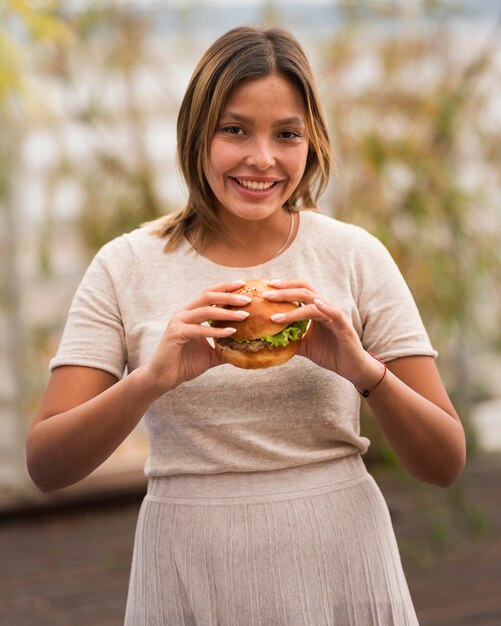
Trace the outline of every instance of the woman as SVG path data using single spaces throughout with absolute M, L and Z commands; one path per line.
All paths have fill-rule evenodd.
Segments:
M 329 141 L 310 66 L 297 40 L 281 29 L 237 28 L 222 36 L 209 48 L 194 73 L 181 106 L 178 122 L 179 163 L 189 191 L 186 209 L 111 241 L 96 255 L 75 296 L 47 390 L 27 440 L 28 466 L 34 481 L 44 491 L 61 488 L 87 476 L 110 455 L 145 414 L 151 448 L 145 471 L 150 480 L 138 523 L 125 621 L 128 626 L 157 624 L 397 626 L 417 624 L 385 502 L 360 458 L 370 444 L 359 432 L 360 396 L 364 396 L 403 465 L 419 480 L 448 487 L 461 472 L 465 461 L 464 431 L 437 372 L 434 352 L 408 289 L 384 246 L 363 230 L 311 211 L 327 181 L 330 163 Z M 248 299 L 236 292 L 246 278 L 266 278 L 275 288 L 266 297 L 301 302 L 303 306 L 280 317 L 281 324 L 307 318 L 313 321 L 297 356 L 282 366 L 262 371 L 244 371 L 222 363 L 208 340 L 232 336 L 235 322 L 245 318 Z M 222 329 L 205 324 L 208 319 L 224 321 Z

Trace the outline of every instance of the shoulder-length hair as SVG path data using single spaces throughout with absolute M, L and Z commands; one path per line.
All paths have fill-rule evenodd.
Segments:
M 302 179 L 285 206 L 290 210 L 315 207 L 318 198 L 327 185 L 331 164 L 331 150 L 327 128 L 321 107 L 311 66 L 299 42 L 288 32 L 279 28 L 262 29 L 251 27 L 239 27 L 229 31 L 214 42 L 202 57 L 192 76 L 181 104 L 177 122 L 177 153 L 178 165 L 186 183 L 189 195 L 186 207 L 156 221 L 155 234 L 168 238 L 164 251 L 174 250 L 188 234 L 194 249 L 200 249 L 209 235 L 224 236 L 217 218 L 217 202 L 204 173 L 204 166 L 209 157 L 210 145 L 221 115 L 235 92 L 242 84 L 274 74 L 284 77 L 297 89 L 303 101 L 309 140 L 307 162 Z

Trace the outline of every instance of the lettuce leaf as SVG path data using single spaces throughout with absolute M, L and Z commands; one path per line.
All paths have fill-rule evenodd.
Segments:
M 308 320 L 302 320 L 293 323 L 275 335 L 264 336 L 260 338 L 277 347 L 284 347 L 291 341 L 295 341 L 299 340 L 306 330 L 308 324 Z
M 287 346 L 290 341 L 299 340 L 306 330 L 309 320 L 301 320 L 293 323 L 278 333 L 274 335 L 263 336 L 258 338 L 269 343 L 275 347 L 282 347 Z M 253 340 L 241 339 L 233 339 L 230 335 L 229 339 L 238 343 L 246 343 Z
M 301 320 L 293 323 L 274 335 L 269 335 L 261 337 L 260 339 L 265 341 L 276 347 L 282 347 L 287 346 L 290 341 L 298 341 L 306 331 L 309 321 L 310 320 Z M 238 343 L 245 343 L 251 340 L 241 339 L 233 339 L 230 335 L 229 339 Z M 213 320 L 208 320 L 208 324 L 212 326 L 213 324 Z

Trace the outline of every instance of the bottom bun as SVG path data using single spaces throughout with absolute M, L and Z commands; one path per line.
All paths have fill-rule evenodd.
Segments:
M 237 367 L 244 369 L 262 369 L 282 364 L 291 359 L 298 352 L 300 341 L 290 341 L 287 346 L 266 348 L 257 352 L 247 352 L 239 350 L 235 350 L 225 345 L 220 345 L 216 340 L 215 345 L 216 352 L 222 360 Z

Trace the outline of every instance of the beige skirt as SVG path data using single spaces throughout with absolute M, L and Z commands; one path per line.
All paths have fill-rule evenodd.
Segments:
M 151 479 L 138 519 L 125 622 L 125 626 L 414 626 L 418 623 L 404 575 L 387 506 L 377 485 L 367 472 L 360 455 L 277 471 L 208 475 L 184 475 Z

